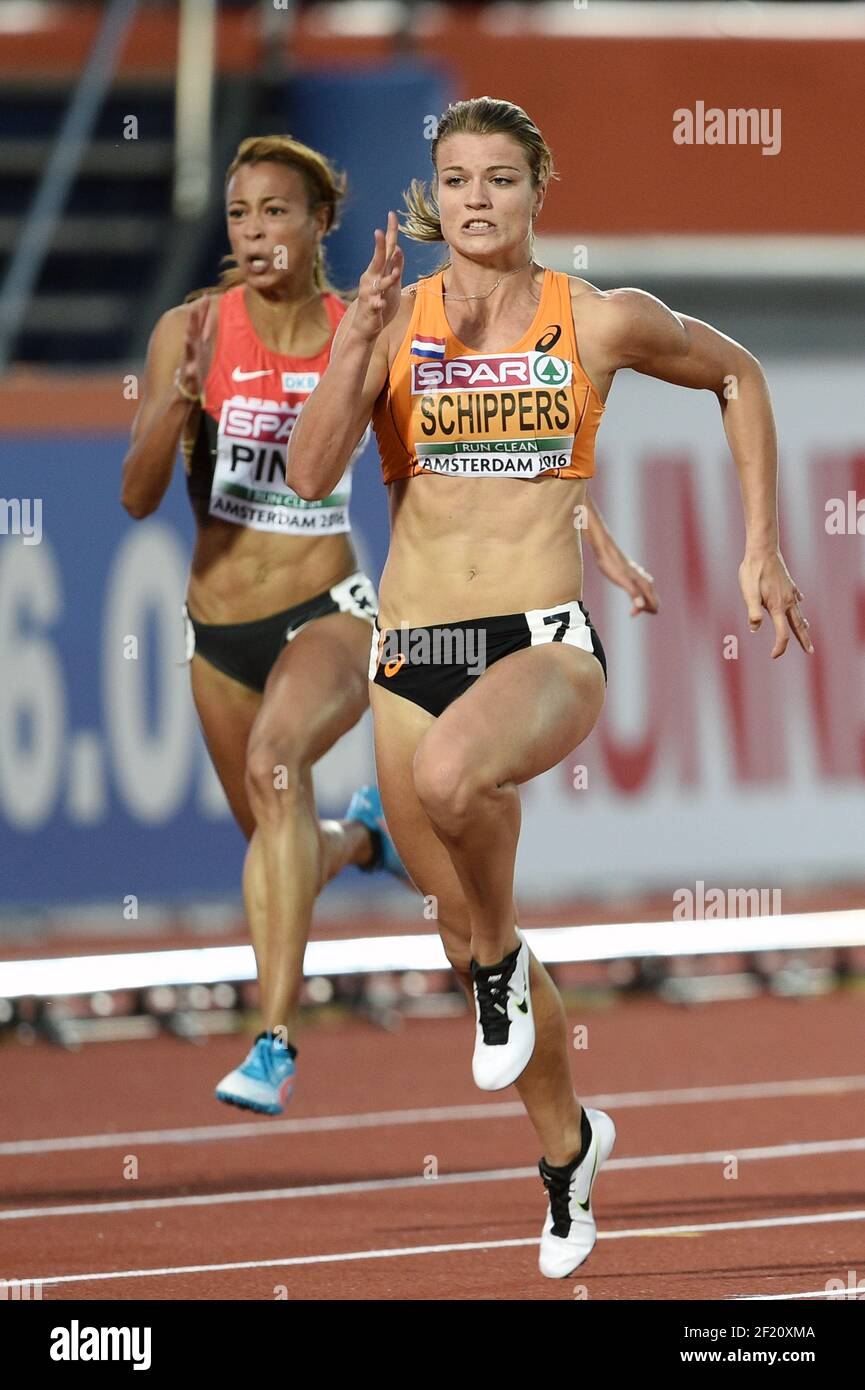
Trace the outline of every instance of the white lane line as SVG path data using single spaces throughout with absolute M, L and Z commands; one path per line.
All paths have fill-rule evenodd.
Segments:
M 8 1157 L 116 1147 L 197 1143 L 407 1125 L 521 1117 L 526 1114 L 521 1102 L 500 1102 L 278 1120 L 263 1118 L 253 1122 L 143 1131 L 0 1142 L 0 1157 Z M 738 1100 L 762 1100 L 796 1096 L 835 1095 L 865 1089 L 865 1075 L 845 1076 L 602 1094 L 582 1097 L 586 1105 L 598 1108 L 649 1108 L 680 1104 L 710 1103 Z
M 539 1175 L 536 1167 L 447 1174 L 440 1174 L 434 1179 L 421 1176 L 369 1180 L 275 1189 L 205 1194 L 171 1198 L 137 1199 L 114 1202 L 86 1203 L 52 1207 L 12 1208 L 0 1209 L 0 1221 L 4 1221 L 51 1217 L 118 1214 L 137 1211 L 289 1200 L 311 1197 L 341 1196 L 443 1185 L 510 1180 Z
M 727 1301 L 772 1301 L 823 1298 L 841 1299 L 851 1297 L 865 1300 L 865 1283 L 858 1289 L 821 1290 L 808 1292 L 795 1292 L 779 1294 L 739 1294 L 727 1296 Z
M 206 1272 L 228 1272 L 241 1270 L 304 1266 L 375 1259 L 384 1259 L 446 1253 L 534 1246 L 539 1244 L 538 1237 L 321 1254 L 274 1259 L 51 1276 L 20 1276 L 23 1282 L 38 1282 L 44 1286 L 121 1279 L 173 1276 Z M 686 1236 L 707 1233 L 824 1224 L 865 1220 L 865 1209 L 836 1212 L 681 1226 L 634 1228 L 597 1234 L 599 1240 L 613 1240 Z
M 234 1191 L 186 1196 L 19 1208 L 0 1208 L 0 1221 L 7 1221 L 56 1217 L 115 1214 L 149 1210 L 288 1200 L 313 1197 L 339 1196 L 456 1184 L 465 1184 L 537 1178 L 539 1170 L 533 1166 L 440 1174 L 433 1179 L 421 1175 L 273 1189 Z M 636 1156 L 611 1159 L 604 1165 L 605 1171 L 627 1171 L 700 1165 L 725 1164 L 734 1156 L 738 1161 L 757 1161 L 865 1151 L 865 1137 L 847 1139 L 689 1153 Z

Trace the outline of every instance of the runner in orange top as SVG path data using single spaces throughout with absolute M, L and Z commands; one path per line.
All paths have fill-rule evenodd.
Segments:
M 124 466 L 122 500 L 134 518 L 156 511 L 169 484 L 180 443 L 197 530 L 185 615 L 193 694 L 208 749 L 236 820 L 249 842 L 243 877 L 246 910 L 256 953 L 264 1027 L 245 1062 L 218 1083 L 220 1100 L 273 1115 L 284 1110 L 294 1083 L 298 999 L 314 900 L 323 885 L 349 863 L 401 872 L 374 786 L 359 789 L 341 821 L 317 821 L 311 767 L 366 710 L 368 650 L 377 601 L 373 584 L 358 568 L 350 533 L 351 456 L 327 496 L 307 503 L 284 480 L 285 451 L 299 412 L 329 361 L 333 338 L 348 306 L 329 284 L 323 258 L 323 239 L 337 224 L 345 183 L 322 154 L 285 135 L 244 140 L 226 175 L 227 231 L 235 263 L 216 288 L 164 313 L 153 331 L 139 410 Z M 634 613 L 658 607 L 650 576 L 623 554 L 592 507 L 586 522 L 602 573 L 631 593 Z
M 387 388 L 376 404 L 374 419 L 385 483 L 428 471 L 448 476 L 533 478 L 542 475 L 586 479 L 594 474 L 594 440 L 605 407 L 580 363 L 570 304 L 570 276 L 547 271 L 539 283 L 539 299 L 533 320 L 522 337 L 504 352 L 477 353 L 460 341 L 451 329 L 445 309 L 443 270 L 421 282 L 409 325 L 391 366 Z
M 597 425 L 616 371 L 624 367 L 716 395 L 740 480 L 748 542 L 739 575 L 752 629 L 768 608 L 775 628 L 774 657 L 783 654 L 791 630 L 805 650 L 813 650 L 795 587 L 778 548 L 776 442 L 771 406 L 761 366 L 741 345 L 636 289 L 601 291 L 579 277 L 555 274 L 533 261 L 533 228 L 553 173 L 551 153 L 535 123 L 515 104 L 485 97 L 452 105 L 441 119 L 431 149 L 435 174 L 431 192 L 415 181 L 407 198 L 409 236 L 448 244 L 449 258 L 434 277 L 400 290 L 403 261 L 393 212 L 339 332 L 329 368 L 307 404 L 289 447 L 288 478 L 304 498 L 326 497 L 371 417 L 376 427 L 389 495 L 392 541 L 381 583 L 380 631 L 370 650 L 378 780 L 391 833 L 416 885 L 437 900 L 439 928 L 449 959 L 476 1004 L 474 1077 L 484 1090 L 516 1084 L 544 1149 L 540 1169 L 550 1200 L 540 1246 L 540 1270 L 549 1277 L 565 1277 L 586 1259 L 596 1239 L 591 1187 L 616 1138 L 613 1122 L 602 1110 L 584 1110 L 574 1094 L 564 1010 L 556 988 L 519 933 L 513 888 L 520 815 L 519 786 L 557 764 L 589 735 L 606 698 L 604 652 L 581 601 L 583 556 L 573 514 L 585 501 Z

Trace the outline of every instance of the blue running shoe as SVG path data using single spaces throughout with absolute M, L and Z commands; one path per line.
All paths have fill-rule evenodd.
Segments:
M 360 866 L 366 873 L 381 869 L 405 880 L 409 878 L 386 827 L 381 800 L 377 787 L 373 785 L 362 787 L 355 792 L 343 819 L 358 821 L 369 829 L 373 843 L 373 857 L 369 864 Z
M 216 1097 L 221 1101 L 261 1113 L 281 1114 L 291 1097 L 296 1069 L 296 1049 L 267 1033 L 263 1033 L 257 1038 L 244 1063 L 224 1077 L 215 1090 Z

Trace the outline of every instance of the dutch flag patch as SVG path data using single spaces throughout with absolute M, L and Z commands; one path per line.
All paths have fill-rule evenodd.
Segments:
M 444 359 L 446 342 L 444 338 L 424 337 L 413 339 L 411 347 L 411 355 L 425 358 Z

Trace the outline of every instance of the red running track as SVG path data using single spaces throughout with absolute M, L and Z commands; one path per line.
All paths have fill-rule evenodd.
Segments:
M 861 995 L 848 991 L 802 1001 L 770 997 L 684 1009 L 646 998 L 580 1011 L 569 1022 L 588 1026 L 587 1047 L 572 1054 L 577 1093 L 609 1110 L 619 1129 L 616 1148 L 594 1191 L 600 1239 L 587 1263 L 567 1280 L 549 1282 L 537 1272 L 537 1242 L 545 1210 L 536 1138 L 513 1089 L 485 1097 L 470 1076 L 471 1019 L 411 1020 L 395 1035 L 352 1020 L 311 1026 L 302 1034 L 297 1094 L 287 1115 L 275 1120 L 225 1108 L 212 1098 L 212 1086 L 243 1054 L 245 1040 L 225 1037 L 196 1046 L 166 1037 L 145 1043 L 92 1044 L 75 1053 L 9 1042 L 0 1051 L 4 1102 L 0 1123 L 0 1278 L 43 1279 L 43 1299 L 611 1299 L 708 1299 L 824 1291 L 828 1279 L 865 1281 L 865 1026 Z

